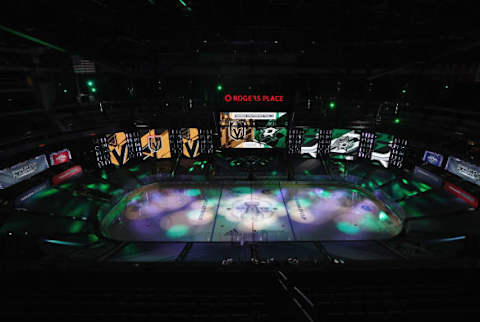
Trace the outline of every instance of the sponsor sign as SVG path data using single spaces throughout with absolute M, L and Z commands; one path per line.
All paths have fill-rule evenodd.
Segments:
M 75 176 L 80 175 L 81 175 L 83 171 L 81 167 L 82 166 L 77 165 L 69 169 L 58 174 L 52 178 L 52 182 L 56 185 L 69 179 Z
M 417 166 L 415 166 L 414 171 L 414 176 L 427 183 L 433 185 L 437 186 L 441 186 L 443 184 L 443 180 L 442 178 L 427 170 L 421 167 Z
M 449 156 L 445 169 L 450 172 L 456 175 L 465 180 L 480 186 L 480 167 L 451 156 Z
M 284 96 L 282 95 L 250 95 L 226 94 L 224 97 L 224 101 L 228 103 L 233 102 L 262 102 L 266 103 L 279 102 L 284 102 L 285 100 Z
M 4 169 L 0 171 L 0 189 L 4 189 L 22 181 L 28 179 L 37 174 L 42 172 L 47 169 L 48 169 L 49 165 L 47 159 L 45 155 L 41 155 L 32 159 L 17 164 L 9 168 Z
M 444 188 L 449 192 L 468 203 L 469 204 L 475 208 L 477 208 L 479 202 L 478 198 L 470 194 L 461 188 L 449 182 L 445 182 Z
M 427 163 L 439 167 L 441 167 L 443 162 L 443 155 L 430 151 L 425 151 L 424 155 L 422 160 Z
M 67 149 L 66 149 L 56 152 L 50 154 L 50 162 L 51 166 L 53 166 L 68 162 L 69 161 L 72 159 L 70 151 Z

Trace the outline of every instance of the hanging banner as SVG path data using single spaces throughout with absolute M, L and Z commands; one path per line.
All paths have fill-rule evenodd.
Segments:
M 450 172 L 456 175 L 465 180 L 480 186 L 480 167 L 451 156 L 449 156 L 445 169 Z
M 477 208 L 479 202 L 478 198 L 470 194 L 461 188 L 449 182 L 445 182 L 444 188 L 449 192 L 468 203 L 469 204 L 475 208 Z
M 443 155 L 430 151 L 425 151 L 425 152 L 422 160 L 427 163 L 439 167 L 441 167 L 443 162 Z
M 81 166 L 77 165 L 65 171 L 58 174 L 52 178 L 52 182 L 56 185 L 69 179 L 75 176 L 81 175 L 83 172 Z
M 42 172 L 47 169 L 48 169 L 49 165 L 47 159 L 45 155 L 41 155 L 32 159 L 17 164 L 9 168 L 4 169 L 0 171 L 0 189 L 4 189 L 15 184 L 30 178 L 37 174 Z
M 200 153 L 200 141 L 199 130 L 196 128 L 182 128 L 181 131 L 183 150 L 183 155 L 189 158 L 193 158 L 197 157 Z
M 55 166 L 60 164 L 68 162 L 72 159 L 70 151 L 67 149 L 66 149 L 56 152 L 50 154 L 50 162 L 51 166 Z

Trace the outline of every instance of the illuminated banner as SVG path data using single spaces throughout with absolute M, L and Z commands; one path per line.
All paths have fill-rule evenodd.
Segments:
M 56 152 L 50 154 L 50 162 L 51 166 L 53 166 L 68 162 L 69 161 L 72 159 L 70 151 L 67 149 L 66 149 Z
M 274 103 L 280 102 L 284 102 L 284 96 L 282 95 L 246 95 L 230 94 L 226 94 L 224 97 L 224 101 L 228 103 L 233 102 L 258 102 L 269 103 L 276 102 Z
M 52 182 L 56 185 L 69 179 L 75 176 L 81 175 L 83 172 L 82 167 L 78 165 L 58 174 L 52 178 Z
M 445 182 L 444 188 L 449 192 L 468 203 L 469 204 L 475 208 L 479 207 L 478 206 L 479 200 L 474 196 L 473 196 L 461 188 L 449 182 Z
M 17 197 L 15 201 L 15 206 L 17 207 L 21 207 L 25 201 L 26 201 L 41 191 L 46 189 L 50 187 L 50 183 L 47 179 L 47 181 L 30 189 Z
M 427 170 L 421 167 L 417 166 L 415 166 L 414 171 L 414 176 L 425 182 L 429 184 L 434 185 L 439 187 L 443 184 L 443 180 L 442 178 Z
M 148 130 L 141 130 L 139 131 L 141 138 L 142 155 L 144 160 L 151 157 L 156 159 L 169 158 L 171 157 L 170 145 L 169 134 L 169 130 L 161 130 L 152 129 Z
M 376 132 L 375 137 L 373 150 L 371 154 L 371 161 L 377 160 L 384 168 L 388 168 L 391 152 L 393 140 L 393 136 L 389 134 L 384 133 Z
M 45 155 L 41 155 L 34 158 L 24 162 L 19 163 L 11 167 L 6 169 L 0 170 L 0 189 L 4 189 L 29 178 L 48 169 L 49 165 L 47 159 Z
M 450 172 L 456 175 L 465 180 L 480 186 L 480 167 L 469 163 L 455 157 L 449 156 L 445 169 Z
M 193 158 L 197 157 L 200 153 L 200 142 L 199 129 L 195 128 L 182 128 L 181 131 L 182 143 L 183 151 L 183 155 L 189 158 Z
M 119 166 L 126 164 L 131 158 L 138 158 L 142 157 L 142 153 L 141 142 L 137 132 L 130 133 L 118 132 L 114 134 L 106 135 L 106 140 L 107 146 L 110 156 L 110 163 Z
M 317 156 L 318 151 L 319 135 L 319 129 L 311 128 L 305 128 L 303 129 L 300 153 L 303 157 L 307 157 L 316 158 Z
M 352 160 L 358 154 L 358 150 L 360 145 L 360 141 L 361 131 L 357 130 L 341 129 L 332 129 L 332 137 L 330 148 L 330 152 L 334 158 L 337 157 L 343 158 L 348 160 Z
M 111 163 L 115 165 L 124 165 L 129 160 L 128 155 L 128 151 L 127 138 L 125 132 L 118 132 L 118 133 L 107 135 L 107 140 Z
M 427 163 L 439 167 L 441 167 L 443 162 L 443 155 L 429 151 L 425 151 L 424 155 L 422 160 Z

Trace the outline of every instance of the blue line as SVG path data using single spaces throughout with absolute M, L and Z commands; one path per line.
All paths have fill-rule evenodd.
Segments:
M 285 208 L 291 229 L 294 240 L 295 241 L 297 240 L 291 219 L 291 218 L 289 214 L 287 205 L 285 201 L 285 200 L 280 183 L 279 184 L 280 193 L 281 193 Z
M 219 197 L 216 211 L 214 220 L 214 224 L 213 225 L 211 234 L 209 242 L 210 240 L 210 243 L 213 239 L 214 232 L 216 224 L 217 216 L 218 216 L 218 212 L 220 204 L 223 191 L 223 183 L 222 185 Z

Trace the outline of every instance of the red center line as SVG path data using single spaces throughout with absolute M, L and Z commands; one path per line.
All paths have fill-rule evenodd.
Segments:
M 254 221 L 253 214 L 251 214 L 252 224 L 252 234 L 254 234 Z M 251 202 L 253 202 L 253 187 L 251 183 Z

